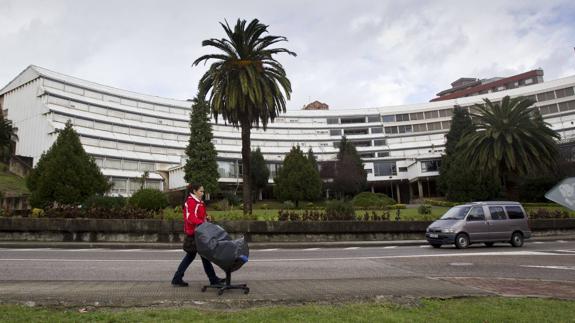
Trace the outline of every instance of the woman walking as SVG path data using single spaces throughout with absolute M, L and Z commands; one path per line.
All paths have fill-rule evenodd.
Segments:
M 188 186 L 189 195 L 184 205 L 183 210 L 185 238 L 183 245 L 183 249 L 186 253 L 176 271 L 172 280 L 172 286 L 187 287 L 188 283 L 182 280 L 186 270 L 193 261 L 197 253 L 194 235 L 196 226 L 211 220 L 207 214 L 205 205 L 202 200 L 204 194 L 204 190 L 203 186 L 197 183 L 193 183 Z M 218 278 L 211 263 L 206 259 L 200 256 L 206 274 L 211 285 L 215 285 L 224 283 L 225 279 Z

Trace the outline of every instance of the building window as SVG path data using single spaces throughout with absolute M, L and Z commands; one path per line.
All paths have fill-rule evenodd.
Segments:
M 341 136 L 341 133 L 342 135 L 341 129 L 333 129 L 331 130 L 330 131 L 330 136 Z
M 398 129 L 397 126 L 394 126 L 390 127 L 385 127 L 385 133 L 390 134 L 396 134 L 398 133 Z
M 341 118 L 340 122 L 342 123 L 340 124 L 360 123 L 365 123 L 365 117 L 352 117 L 348 118 Z
M 379 140 L 374 140 L 374 146 L 385 146 L 386 144 L 386 140 L 384 139 L 377 139 Z
M 381 118 L 380 115 L 375 115 L 377 116 L 368 116 L 368 122 L 370 123 L 377 122 L 381 122 Z
M 391 122 L 395 122 L 395 115 L 386 115 L 384 116 L 383 117 L 383 121 L 384 123 Z
M 543 101 L 551 100 L 555 99 L 555 96 L 554 91 L 547 91 L 549 92 L 545 92 L 537 94 L 537 100 L 538 102 Z
M 433 123 L 429 123 L 428 122 L 427 127 L 429 131 L 441 130 L 441 122 L 434 122 Z
M 557 113 L 558 111 L 558 109 L 557 104 L 550 104 L 552 105 L 548 105 L 540 106 L 539 109 L 541 114 L 543 115 L 553 113 Z
M 375 128 L 371 128 L 371 132 L 372 134 L 376 134 L 383 133 L 383 128 L 381 127 L 373 127 Z
M 389 157 L 390 154 L 389 151 L 379 151 L 378 153 L 377 151 L 377 156 L 380 157 Z
M 375 153 L 371 152 L 362 152 L 364 153 L 359 153 L 359 156 L 362 158 L 373 158 L 375 157 Z
M 411 133 L 412 131 L 412 126 L 410 125 L 405 125 L 401 126 L 398 126 L 398 129 L 399 133 Z
M 366 128 L 357 128 L 355 129 L 344 129 L 344 135 L 363 135 L 368 134 L 368 129 Z
M 442 124 L 442 128 L 445 130 L 449 130 L 450 128 L 451 121 L 445 121 L 441 122 Z
M 440 160 L 424 160 L 426 161 L 421 161 L 421 168 L 422 172 L 435 172 L 439 171 L 440 165 Z
M 390 176 L 397 175 L 396 164 L 396 162 L 384 161 L 380 161 L 378 162 L 374 162 L 374 175 L 377 176 Z
M 562 98 L 568 96 L 572 96 L 574 95 L 574 91 L 573 87 L 567 87 L 569 88 L 560 89 L 555 91 L 556 97 L 558 98 Z
M 337 118 L 327 118 L 327 124 L 339 124 L 339 119 Z
M 439 116 L 438 111 L 436 110 L 432 111 L 429 111 L 425 112 L 425 119 L 431 119 L 438 118 Z
M 399 167 L 398 170 L 400 172 L 407 172 L 408 171 L 407 167 Z
M 451 117 L 453 114 L 453 109 L 442 109 L 444 110 L 439 110 L 439 113 L 440 117 Z
M 427 125 L 425 124 L 414 124 L 413 127 L 413 131 L 416 132 L 423 132 L 427 131 Z
M 424 118 L 424 114 L 423 112 L 420 112 L 416 113 L 411 113 L 410 116 L 410 120 L 423 120 Z
M 397 114 L 396 117 L 396 121 L 398 122 L 405 121 L 409 121 L 409 114 Z
M 352 141 L 352 144 L 356 147 L 370 147 L 371 145 L 371 141 Z
M 559 110 L 563 112 L 563 111 L 574 110 L 575 110 L 575 100 L 571 100 L 573 101 L 570 101 L 559 103 Z

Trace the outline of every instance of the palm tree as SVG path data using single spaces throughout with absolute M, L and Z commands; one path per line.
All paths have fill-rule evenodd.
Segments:
M 511 99 L 509 96 L 505 96 L 499 104 L 486 99 L 484 104 L 476 104 L 477 113 L 471 113 L 475 130 L 464 136 L 457 147 L 462 149 L 462 156 L 472 168 L 481 169 L 484 173 L 489 172 L 500 178 L 502 186 L 509 189 L 508 183 L 512 176 L 520 176 L 532 173 L 552 170 L 556 164 L 558 149 L 555 139 L 559 139 L 559 135 L 544 122 L 537 108 L 532 105 L 534 101 L 521 97 Z
M 210 60 L 215 60 L 199 82 L 199 93 L 209 94 L 209 99 L 212 115 L 217 119 L 219 115 L 228 123 L 241 128 L 242 148 L 243 188 L 244 214 L 251 214 L 252 209 L 250 173 L 250 135 L 252 126 L 259 127 L 260 121 L 265 131 L 268 122 L 273 120 L 281 113 L 286 111 L 286 98 L 290 100 L 291 85 L 281 64 L 271 56 L 282 52 L 296 57 L 296 54 L 284 48 L 269 48 L 274 44 L 288 40 L 284 37 L 280 36 L 263 35 L 267 32 L 267 26 L 254 19 L 246 27 L 246 21 L 238 19 L 233 31 L 227 23 L 220 23 L 227 35 L 227 39 L 211 39 L 202 41 L 202 46 L 211 46 L 221 51 L 220 53 L 204 55 L 194 61 L 194 66 L 202 62 L 206 63 Z

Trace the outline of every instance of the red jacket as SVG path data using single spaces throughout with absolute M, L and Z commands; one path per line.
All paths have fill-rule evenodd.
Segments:
M 200 200 L 192 194 L 190 194 L 187 199 L 184 205 L 183 211 L 184 225 L 184 230 L 187 235 L 193 235 L 195 231 L 196 226 L 205 222 L 207 214 L 205 204 Z

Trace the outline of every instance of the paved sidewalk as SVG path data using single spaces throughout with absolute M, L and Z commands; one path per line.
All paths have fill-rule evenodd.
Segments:
M 38 305 L 89 306 L 106 306 L 203 305 L 210 307 L 226 304 L 238 306 L 248 306 L 262 304 L 286 304 L 306 302 L 332 302 L 367 299 L 402 297 L 438 297 L 442 298 L 466 296 L 495 295 L 494 293 L 437 279 L 410 277 L 393 277 L 395 278 L 369 279 L 254 281 L 246 282 L 251 291 L 247 295 L 238 290 L 227 291 L 219 297 L 215 289 L 209 289 L 205 292 L 201 292 L 201 282 L 191 281 L 190 287 L 172 287 L 169 282 L 86 282 L 57 281 L 49 282 L 42 281 L 34 282 L 0 282 L 0 303 L 20 303 L 33 302 Z
M 186 305 L 202 308 L 238 308 L 262 305 L 297 304 L 309 302 L 334 303 L 350 301 L 385 300 L 423 298 L 444 298 L 478 296 L 549 297 L 575 300 L 575 282 L 569 282 L 527 279 L 507 279 L 472 277 L 450 278 L 415 277 L 389 277 L 378 279 L 364 279 L 253 281 L 246 282 L 251 290 L 247 295 L 238 290 L 227 291 L 219 297 L 214 289 L 209 289 L 205 292 L 201 292 L 202 282 L 192 281 L 189 287 L 173 287 L 167 282 L 134 282 L 86 281 L 54 281 L 0 282 L 0 303 L 49 306 L 80 307 L 90 306 L 99 307 L 174 306 Z

